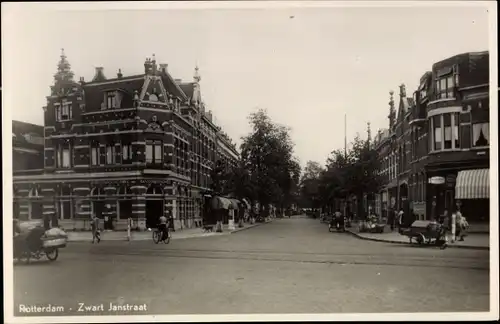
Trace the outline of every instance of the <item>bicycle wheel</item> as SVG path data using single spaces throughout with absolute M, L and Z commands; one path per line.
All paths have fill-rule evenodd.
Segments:
M 155 244 L 158 244 L 159 243 L 160 235 L 158 231 L 153 231 L 153 240 Z

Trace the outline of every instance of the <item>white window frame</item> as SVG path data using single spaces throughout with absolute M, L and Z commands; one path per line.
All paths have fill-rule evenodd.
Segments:
M 116 152 L 114 144 L 107 144 L 105 150 L 106 154 L 105 163 L 107 165 L 112 165 L 116 163 L 115 156 L 115 152 Z
M 450 99 L 455 98 L 454 88 L 455 88 L 456 81 L 454 75 L 451 73 L 439 77 L 435 80 L 436 82 L 436 98 L 437 100 L 444 99 Z M 442 81 L 445 81 L 446 88 L 441 88 Z M 450 83 L 451 80 L 451 85 Z
M 490 145 L 491 141 L 490 136 L 491 132 L 489 130 L 489 121 L 487 122 L 483 122 L 471 123 L 471 148 L 476 149 L 489 148 L 491 144 Z M 475 138 L 474 133 L 474 125 L 485 125 L 483 124 L 488 124 L 488 133 L 487 135 L 488 145 L 484 146 L 475 146 L 475 142 L 477 142 L 473 139 Z
M 91 144 L 90 147 L 90 165 L 93 166 L 99 166 L 100 164 L 100 146 L 95 144 Z M 94 161 L 94 156 L 95 158 L 95 164 Z
M 116 99 L 117 93 L 114 91 L 110 91 L 106 93 L 106 107 L 107 109 L 111 109 L 116 108 Z
M 127 163 L 130 161 L 132 161 L 132 145 L 128 143 L 122 143 L 121 147 L 122 159 L 122 163 Z M 126 151 L 126 155 L 125 153 Z
M 455 114 L 461 114 L 457 112 L 449 112 L 441 114 L 437 115 L 430 116 L 431 132 L 431 141 L 432 145 L 431 148 L 431 152 L 452 151 L 461 150 L 461 146 L 460 129 L 460 117 L 458 117 L 458 125 L 455 125 Z M 445 148 L 445 134 L 444 119 L 444 115 L 450 115 L 451 121 L 451 126 L 450 124 L 451 132 L 451 140 L 452 144 L 451 148 Z M 440 124 L 441 146 L 440 150 L 435 148 L 435 138 L 434 117 L 439 116 Z M 459 145 L 459 147 L 456 147 L 455 134 L 455 127 L 457 127 L 457 134 Z

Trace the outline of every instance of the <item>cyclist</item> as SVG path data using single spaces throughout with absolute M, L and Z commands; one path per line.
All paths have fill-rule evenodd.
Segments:
M 167 239 L 169 234 L 168 235 L 167 219 L 163 214 L 159 219 L 160 223 L 158 227 L 159 231 L 162 233 L 161 240 L 162 241 Z

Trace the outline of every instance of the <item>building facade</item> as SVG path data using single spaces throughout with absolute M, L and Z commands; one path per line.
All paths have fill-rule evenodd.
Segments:
M 379 139 L 377 147 L 381 161 L 381 171 L 386 180 L 381 192 L 387 191 L 390 208 L 398 210 L 402 207 L 406 215 L 413 215 L 417 219 L 434 219 L 443 214 L 445 210 L 451 213 L 459 207 L 470 221 L 487 222 L 489 219 L 489 52 L 477 52 L 457 55 L 434 64 L 431 71 L 426 72 L 421 78 L 418 89 L 413 93 L 413 98 L 406 98 L 404 86 L 400 87 L 400 101 L 398 114 L 395 122 L 392 92 L 390 106 L 390 135 Z
M 93 79 L 88 83 L 82 78 L 76 83 L 66 57 L 63 52 L 44 111 L 44 159 L 43 172 L 37 175 L 14 175 L 14 189 L 24 193 L 17 196 L 22 205 L 31 206 L 34 200 L 42 201 L 44 218 L 51 220 L 53 226 L 62 223 L 68 228 L 81 228 L 93 213 L 104 220 L 105 228 L 125 227 L 129 216 L 139 228 L 154 227 L 160 215 L 172 217 L 177 228 L 192 227 L 201 220 L 205 193 L 210 192 L 210 171 L 221 157 L 219 151 L 230 151 L 228 165 L 235 165 L 239 156 L 234 144 L 220 140 L 221 128 L 213 124 L 211 111 L 207 111 L 201 96 L 199 71 L 196 67 L 193 82 L 186 83 L 172 78 L 165 64 L 157 64 L 155 57 L 145 60 L 143 75 L 123 76 L 120 69 L 114 78 L 106 78 L 103 68 L 97 68 Z M 41 217 L 30 212 L 28 218 Z

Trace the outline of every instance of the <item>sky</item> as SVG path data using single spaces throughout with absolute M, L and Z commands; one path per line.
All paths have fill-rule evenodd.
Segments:
M 389 91 L 394 89 L 397 103 L 400 84 L 405 82 L 408 96 L 414 92 L 421 76 L 436 62 L 463 52 L 489 50 L 488 12 L 482 3 L 460 7 L 441 6 L 397 7 L 308 7 L 282 4 L 273 8 L 266 8 L 266 3 L 253 4 L 253 8 L 213 8 L 167 9 L 165 5 L 145 10 L 106 10 L 94 3 L 87 6 L 27 3 L 2 3 L 2 52 L 4 109 L 9 109 L 12 119 L 43 125 L 43 109 L 63 47 L 77 79 L 82 76 L 87 80 L 92 79 L 95 67 L 102 66 L 107 77 L 115 77 L 119 67 L 124 75 L 143 73 L 143 61 L 154 53 L 159 63 L 166 63 L 173 77 L 189 81 L 193 79 L 195 64 L 200 68 L 202 96 L 208 108 L 213 111 L 217 122 L 238 145 L 250 129 L 247 116 L 258 108 L 266 108 L 273 121 L 290 127 L 296 154 L 303 167 L 309 159 L 324 164 L 331 151 L 344 147 L 344 115 L 347 114 L 347 140 L 352 140 L 356 134 L 366 135 L 367 122 L 371 123 L 372 134 L 388 125 Z

